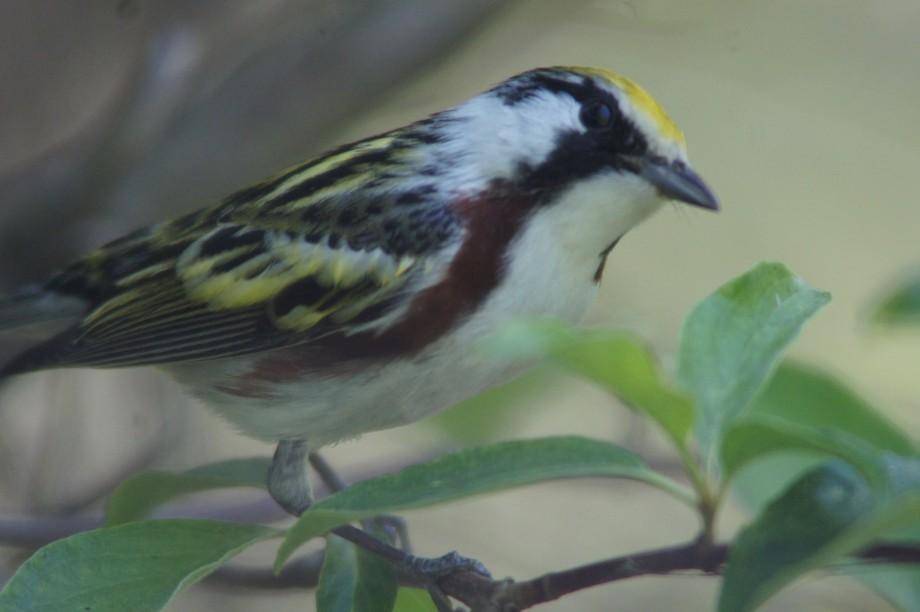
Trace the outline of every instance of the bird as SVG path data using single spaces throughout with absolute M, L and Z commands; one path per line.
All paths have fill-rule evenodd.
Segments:
M 720 207 L 714 193 L 688 163 L 684 134 L 649 93 L 629 78 L 603 68 L 556 66 L 522 72 L 461 103 L 403 127 L 341 146 L 236 192 L 213 205 L 127 234 L 91 252 L 47 279 L 0 298 L 0 329 L 7 331 L 37 324 L 55 324 L 59 331 L 20 352 L 0 368 L 0 379 L 51 368 L 157 366 L 249 436 L 278 444 L 266 481 L 272 497 L 291 514 L 301 515 L 314 501 L 305 459 L 316 450 L 339 441 L 413 422 L 505 381 L 521 368 L 517 363 L 497 365 L 477 351 L 478 344 L 517 318 L 548 316 L 577 324 L 596 295 L 608 256 L 624 234 L 671 200 L 710 210 Z

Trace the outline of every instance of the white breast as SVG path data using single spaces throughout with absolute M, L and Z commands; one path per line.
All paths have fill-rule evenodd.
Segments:
M 314 448 L 369 431 L 383 429 L 411 422 L 461 401 L 513 376 L 520 368 L 512 365 L 500 369 L 481 352 L 481 342 L 513 319 L 525 317 L 553 317 L 572 322 L 580 321 L 597 291 L 593 278 L 604 248 L 657 209 L 659 202 L 653 191 L 639 178 L 610 172 L 580 184 L 563 195 L 561 201 L 537 211 L 509 249 L 504 278 L 473 316 L 413 359 L 392 362 L 355 373 L 330 377 L 314 377 L 280 387 L 276 398 L 246 399 L 220 393 L 209 386 L 194 386 L 195 392 L 249 435 L 265 439 L 306 438 Z M 197 366 L 195 377 L 190 370 L 175 371 L 181 380 L 212 378 L 201 371 L 205 366 Z M 213 376 L 227 375 L 226 365 Z

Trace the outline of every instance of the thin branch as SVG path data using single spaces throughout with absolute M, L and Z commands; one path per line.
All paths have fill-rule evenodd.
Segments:
M 91 512 L 76 514 L 58 512 L 52 515 L 28 516 L 0 515 L 0 546 L 9 546 L 26 549 L 36 549 L 53 541 L 102 526 L 103 520 L 101 513 Z M 290 518 L 267 494 L 261 498 L 229 504 L 225 500 L 188 502 L 184 501 L 169 502 L 153 513 L 152 518 L 198 518 L 253 523 L 271 523 Z M 426 451 L 355 471 L 348 480 L 359 481 L 397 471 L 407 465 L 425 462 L 437 455 L 432 452 Z M 321 497 L 332 490 L 321 481 L 316 487 L 315 493 Z
M 472 571 L 458 571 L 441 579 L 438 585 L 445 594 L 466 605 L 474 612 L 515 612 L 557 599 L 574 592 L 599 585 L 646 575 L 665 575 L 680 572 L 694 572 L 704 575 L 719 575 L 728 556 L 729 544 L 708 544 L 699 540 L 687 544 L 662 548 L 604 560 L 520 581 L 510 579 L 494 581 Z M 278 577 L 268 568 L 249 567 L 230 565 L 220 568 L 206 579 L 209 583 L 224 586 L 265 589 L 309 588 L 317 586 L 322 551 L 289 562 Z M 3 545 L 32 549 L 76 533 L 101 526 L 103 520 L 96 513 L 65 517 L 0 517 L 0 541 Z M 286 516 L 274 502 L 267 497 L 234 505 L 174 504 L 155 513 L 159 517 L 173 516 L 196 517 L 257 523 L 273 522 Z M 881 564 L 920 564 L 920 546 L 879 542 L 851 557 L 864 563 Z M 400 576 L 401 584 L 408 586 L 418 586 L 410 576 Z
M 297 588 L 302 589 L 313 588 L 318 584 L 319 576 L 324 556 L 323 551 L 318 551 L 287 562 L 280 574 L 275 574 L 271 567 L 254 567 L 229 564 L 220 568 L 205 579 L 210 586 L 216 586 L 224 588 L 263 589 L 277 590 Z
M 492 580 L 472 571 L 458 571 L 442 579 L 438 584 L 444 593 L 468 606 L 474 612 L 515 612 L 557 599 L 574 592 L 599 585 L 647 575 L 665 575 L 681 572 L 695 572 L 701 575 L 720 575 L 728 555 L 729 544 L 702 545 L 698 540 L 687 544 L 656 549 L 608 559 L 520 581 L 510 580 Z M 323 554 L 319 551 L 288 563 L 280 575 L 276 575 L 268 568 L 258 568 L 229 565 L 219 569 L 205 580 L 209 583 L 223 587 L 269 589 L 311 588 L 317 585 Z M 0 519 L 0 537 L 7 545 L 31 547 L 100 525 L 97 518 L 84 516 L 59 519 Z M 874 564 L 920 564 L 920 546 L 880 542 L 852 556 L 856 559 Z M 257 514 L 271 503 L 261 503 L 227 510 L 221 515 L 239 519 L 241 514 Z M 401 576 L 401 583 L 407 586 L 420 586 L 407 576 Z
M 729 544 L 702 546 L 698 540 L 684 545 L 663 548 L 605 560 L 517 582 L 511 580 L 493 581 L 472 572 L 459 572 L 444 579 L 438 584 L 446 594 L 469 606 L 473 612 L 515 612 L 558 599 L 568 594 L 587 588 L 639 576 L 672 574 L 678 572 L 694 571 L 704 575 L 719 575 L 728 556 Z M 853 557 L 874 563 L 899 564 L 920 564 L 920 546 L 880 543 L 864 549 Z
M 82 532 L 104 526 L 101 513 L 87 513 L 73 516 L 42 516 L 38 517 L 0 516 L 0 545 L 28 549 L 37 549 L 51 542 Z M 271 523 L 288 517 L 267 495 L 262 498 L 222 506 L 186 503 L 172 505 L 168 508 L 154 513 L 155 518 L 182 517 L 253 523 Z
M 916 545 L 889 543 L 879 543 L 866 548 L 859 553 L 855 557 L 863 561 L 887 564 L 916 564 L 920 563 L 920 545 Z
M 529 580 L 510 584 L 500 593 L 497 601 L 503 605 L 495 610 L 522 610 L 538 604 L 551 601 L 573 592 L 594 586 L 645 575 L 662 575 L 685 571 L 698 571 L 707 575 L 713 575 L 719 572 L 727 556 L 728 546 L 724 544 L 701 547 L 698 541 L 683 545 L 664 548 L 605 560 L 558 572 L 551 573 Z

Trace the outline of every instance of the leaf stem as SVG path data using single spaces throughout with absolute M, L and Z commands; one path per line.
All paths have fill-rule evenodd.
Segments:
M 720 494 L 714 490 L 701 466 L 697 462 L 695 458 L 682 443 L 678 448 L 679 454 L 696 495 L 695 505 L 699 511 L 702 525 L 700 539 L 700 544 L 707 547 L 712 545 L 715 540 L 715 521 L 721 498 Z
M 687 487 L 661 474 L 655 473 L 644 477 L 644 482 L 652 485 L 668 493 L 680 501 L 691 507 L 698 507 L 699 503 L 698 496 L 695 489 Z

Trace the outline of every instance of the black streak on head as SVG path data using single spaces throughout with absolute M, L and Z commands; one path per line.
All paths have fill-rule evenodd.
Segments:
M 575 130 L 559 134 L 553 153 L 537 167 L 522 165 L 518 170 L 517 175 L 525 190 L 537 191 L 558 190 L 575 180 L 586 177 L 607 168 L 623 171 L 629 169 L 621 160 L 623 156 L 642 156 L 649 150 L 645 138 L 623 114 L 615 96 L 605 88 L 599 86 L 593 78 L 585 76 L 573 81 L 570 73 L 563 74 L 553 69 L 540 69 L 520 75 L 501 84 L 492 90 L 507 105 L 514 106 L 534 97 L 542 92 L 568 96 L 584 108 L 604 104 L 611 110 L 611 122 L 603 129 Z

